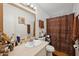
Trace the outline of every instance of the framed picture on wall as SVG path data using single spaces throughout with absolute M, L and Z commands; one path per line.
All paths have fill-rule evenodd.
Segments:
M 30 24 L 27 24 L 27 33 L 30 34 Z
M 19 16 L 18 19 L 18 23 L 21 24 L 25 24 L 25 17 L 23 17 Z
M 44 29 L 44 21 L 43 20 L 39 20 L 39 27 L 42 29 Z

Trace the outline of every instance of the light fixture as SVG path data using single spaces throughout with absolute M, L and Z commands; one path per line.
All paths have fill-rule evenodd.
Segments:
M 38 8 L 36 7 L 32 8 L 35 10 Z
M 38 8 L 33 5 L 34 4 L 28 3 L 24 3 L 21 5 L 26 6 L 29 8 L 33 9 L 34 11 Z
M 25 4 L 28 6 L 31 4 L 29 3 Z
M 31 3 L 30 6 L 32 9 L 34 7 Z

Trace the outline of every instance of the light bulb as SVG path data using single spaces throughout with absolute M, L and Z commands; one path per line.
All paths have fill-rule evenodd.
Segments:
M 31 3 L 30 7 L 33 8 L 34 7 Z
M 29 6 L 31 4 L 29 3 L 25 4 Z
M 34 7 L 35 11 L 37 8 L 38 7 Z

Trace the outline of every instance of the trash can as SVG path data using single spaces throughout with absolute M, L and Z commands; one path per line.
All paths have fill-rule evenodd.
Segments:
M 54 47 L 50 45 L 47 45 L 46 48 L 46 52 L 47 50 L 46 55 L 49 56 L 53 56 L 53 52 L 55 51 Z

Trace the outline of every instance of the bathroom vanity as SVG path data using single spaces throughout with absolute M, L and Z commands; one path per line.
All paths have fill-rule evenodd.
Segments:
M 27 43 L 24 43 L 16 47 L 15 47 L 13 51 L 9 53 L 9 56 L 46 56 L 46 47 L 49 43 L 45 41 L 41 41 L 41 44 L 37 45 L 39 46 L 31 47 L 25 47 L 25 44 Z

